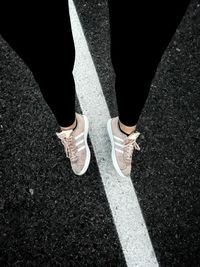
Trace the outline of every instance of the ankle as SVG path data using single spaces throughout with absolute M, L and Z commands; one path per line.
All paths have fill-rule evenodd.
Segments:
M 118 120 L 118 125 L 120 130 L 127 135 L 129 135 L 134 132 L 135 132 L 136 128 L 136 125 L 132 126 L 127 126 L 120 122 L 120 120 Z
M 77 120 L 75 117 L 75 120 L 73 124 L 67 127 L 64 127 L 60 126 L 61 131 L 64 131 L 72 129 L 73 131 L 77 126 Z

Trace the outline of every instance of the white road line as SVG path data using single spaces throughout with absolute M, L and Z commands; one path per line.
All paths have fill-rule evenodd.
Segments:
M 110 117 L 109 111 L 102 90 L 96 70 L 91 56 L 88 47 L 75 7 L 72 0 L 69 0 L 69 5 L 72 28 L 76 51 L 76 59 L 73 73 L 74 75 L 76 86 L 76 92 L 81 106 L 82 112 L 89 118 L 89 134 L 94 150 L 97 162 L 114 221 L 128 267 L 133 266 L 151 267 L 158 266 L 157 260 L 154 252 L 138 202 L 132 182 L 130 178 L 122 178 L 117 174 L 112 166 L 110 141 L 107 133 L 106 126 L 107 121 Z

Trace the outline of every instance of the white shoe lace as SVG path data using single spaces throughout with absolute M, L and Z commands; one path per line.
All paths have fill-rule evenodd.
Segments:
M 128 162 L 129 164 L 132 159 L 133 150 L 135 149 L 139 151 L 140 149 L 139 145 L 137 144 L 136 140 L 140 134 L 139 132 L 134 132 L 134 133 L 130 135 L 125 139 L 124 152 L 124 160 Z
M 74 138 L 72 134 L 71 133 L 69 137 L 62 137 L 61 140 L 62 144 L 65 146 L 66 150 L 66 156 L 73 162 L 77 161 L 78 158 L 77 153 L 76 144 L 75 146 Z

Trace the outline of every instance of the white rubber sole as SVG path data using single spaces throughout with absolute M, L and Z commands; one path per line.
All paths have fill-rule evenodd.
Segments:
M 126 177 L 126 178 L 128 177 L 124 175 L 120 169 L 118 164 L 117 161 L 115 153 L 115 149 L 113 135 L 112 133 L 111 122 L 112 119 L 109 119 L 107 123 L 107 129 L 109 137 L 111 142 L 112 150 L 111 155 L 113 164 L 115 168 L 115 169 L 117 172 L 121 177 Z
M 91 157 L 91 153 L 87 142 L 87 138 L 89 129 L 89 122 L 87 117 L 85 117 L 87 116 L 82 114 L 83 117 L 85 122 L 85 129 L 84 136 L 86 151 L 86 158 L 84 166 L 82 170 L 80 171 L 82 172 L 76 173 L 75 171 L 75 174 L 79 175 L 83 175 L 87 170 L 88 169 Z

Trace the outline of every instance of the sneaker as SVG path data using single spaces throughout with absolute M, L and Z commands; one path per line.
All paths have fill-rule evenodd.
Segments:
M 128 136 L 121 131 L 118 123 L 119 119 L 118 117 L 114 117 L 114 118 L 109 119 L 107 123 L 107 130 L 111 141 L 112 149 L 112 158 L 113 164 L 118 174 L 123 177 L 129 177 L 131 173 L 132 157 L 132 156 L 134 149 L 139 150 L 141 150 L 139 146 L 136 142 L 137 137 L 141 134 L 137 131 L 133 133 Z
M 84 174 L 86 171 L 89 165 L 91 156 L 90 150 L 87 143 L 87 138 L 89 126 L 89 124 L 88 120 L 86 116 L 78 113 L 76 113 L 77 125 L 75 129 L 65 130 L 67 131 L 56 132 L 57 137 L 59 138 L 64 146 L 66 157 L 70 159 L 71 167 L 75 174 L 80 175 Z

